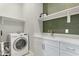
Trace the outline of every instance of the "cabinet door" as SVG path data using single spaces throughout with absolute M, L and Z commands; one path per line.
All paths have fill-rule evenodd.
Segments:
M 43 55 L 42 42 L 43 42 L 42 38 L 34 38 L 34 55 L 39 56 L 43 56 Z
M 60 50 L 60 56 L 73 56 L 73 54 L 69 52 L 62 50 Z
M 79 56 L 79 45 L 74 44 L 65 42 L 60 42 L 60 55 L 63 55 L 63 53 L 67 55 L 68 57 L 68 55 Z
M 44 52 L 44 54 L 45 56 L 58 56 L 59 55 L 59 47 L 58 47 L 58 42 L 52 41 L 52 40 L 51 41 L 50 40 L 49 41 L 48 40 L 44 41 L 45 44 L 45 48 L 43 52 Z M 47 42 L 48 41 L 48 42 Z M 54 45 L 55 44 L 55 45 Z M 57 46 L 56 45 L 57 45 Z
M 44 55 L 47 56 L 58 56 L 59 54 L 59 48 L 53 47 L 51 47 L 48 45 L 46 46 L 45 47 Z
M 60 49 L 60 56 L 79 56 L 77 53 L 72 53 L 62 49 Z

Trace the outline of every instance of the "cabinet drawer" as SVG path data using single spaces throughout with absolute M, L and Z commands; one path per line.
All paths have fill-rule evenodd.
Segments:
M 44 40 L 45 45 L 54 46 L 55 47 L 59 47 L 59 41 L 49 40 Z
M 79 45 L 68 43 L 64 42 L 60 42 L 60 51 L 61 49 L 71 53 L 73 53 L 77 55 L 79 55 Z

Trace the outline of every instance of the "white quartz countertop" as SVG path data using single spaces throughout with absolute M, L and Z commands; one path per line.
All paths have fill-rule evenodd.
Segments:
M 43 34 L 34 34 L 34 38 L 35 37 L 47 40 L 53 40 L 57 41 L 70 43 L 79 45 L 79 35 L 75 35 L 67 34 L 58 34 L 56 33 L 52 35 L 50 34 L 45 33 Z

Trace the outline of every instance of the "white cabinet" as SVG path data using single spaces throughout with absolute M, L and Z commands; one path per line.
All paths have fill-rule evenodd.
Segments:
M 34 38 L 34 54 L 37 56 L 58 56 L 59 54 L 59 42 L 57 41 L 49 40 L 42 38 Z
M 45 56 L 58 56 L 59 54 L 59 42 L 58 41 L 48 40 L 44 40 L 45 46 L 44 52 L 43 50 Z
M 64 42 L 60 42 L 60 56 L 64 56 L 62 55 L 69 56 L 79 56 L 79 45 L 68 43 Z
M 50 47 L 48 44 L 45 48 L 44 53 L 45 56 L 58 56 L 59 54 L 59 49 L 55 47 Z
M 55 40 L 57 39 L 61 39 L 59 38 L 54 38 L 50 39 L 39 37 L 41 38 L 37 37 L 35 38 L 34 39 L 34 51 L 35 55 L 40 56 L 79 56 L 79 45 L 66 42 L 60 41 Z M 54 40 L 53 41 L 53 39 L 54 39 Z
M 69 52 L 64 50 L 60 50 L 60 56 L 73 56 L 75 55 Z
M 34 55 L 37 56 L 43 56 L 43 49 L 44 47 L 42 43 L 43 42 L 42 38 L 34 38 Z

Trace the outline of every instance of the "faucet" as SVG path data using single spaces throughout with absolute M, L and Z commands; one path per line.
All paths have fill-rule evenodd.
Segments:
M 47 32 L 52 34 L 52 37 L 55 32 L 55 30 L 54 29 L 50 29 L 51 30 L 47 30 L 49 31 Z
M 54 36 L 55 31 L 53 28 L 51 32 L 53 37 L 53 34 Z

